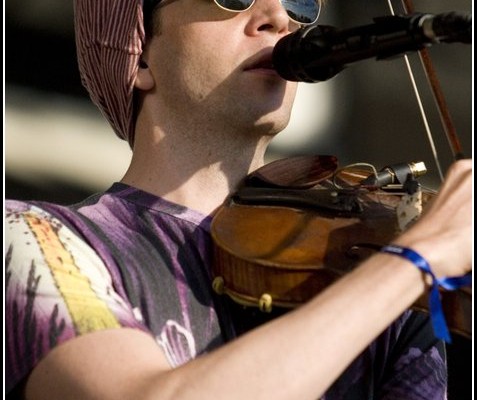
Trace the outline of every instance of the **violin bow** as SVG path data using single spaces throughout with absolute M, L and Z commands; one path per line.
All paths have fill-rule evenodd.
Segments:
M 422 48 L 418 53 L 433 96 L 437 107 L 443 128 L 453 155 L 454 160 L 462 159 L 464 156 L 461 143 L 459 139 L 441 88 L 438 80 L 437 75 L 427 48 Z M 433 156 L 435 161 L 440 180 L 443 181 L 443 175 L 433 138 L 428 121 L 410 63 L 407 55 L 404 55 L 404 58 L 419 108 Z M 411 13 L 415 12 L 412 0 L 401 0 L 405 13 Z M 387 0 L 391 14 L 395 15 L 394 9 L 391 0 Z

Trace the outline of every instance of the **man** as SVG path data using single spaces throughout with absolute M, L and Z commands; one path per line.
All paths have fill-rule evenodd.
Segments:
M 406 311 L 430 286 L 433 278 L 415 265 L 427 261 L 436 277 L 461 276 L 471 270 L 471 162 L 461 160 L 453 166 L 433 205 L 413 227 L 392 243 L 405 249 L 401 255 L 380 252 L 304 306 L 236 338 L 235 325 L 229 304 L 212 293 L 210 281 L 211 245 L 209 232 L 211 216 L 247 174 L 262 165 L 267 144 L 288 122 L 297 84 L 281 79 L 271 67 L 271 52 L 277 40 L 299 27 L 286 11 L 291 5 L 272 0 L 257 0 L 244 10 L 229 10 L 235 3 L 204 0 L 168 0 L 144 3 L 144 33 L 142 3 L 136 0 L 76 0 L 76 14 L 78 54 L 83 81 L 119 136 L 128 139 L 133 149 L 131 165 L 123 179 L 108 190 L 71 207 L 35 202 L 8 202 L 7 207 L 6 244 L 7 390 L 30 399 L 181 399 L 185 398 L 294 399 L 445 398 L 446 375 L 442 343 L 434 337 L 426 318 Z M 319 14 L 314 2 L 304 2 L 304 23 L 313 22 Z

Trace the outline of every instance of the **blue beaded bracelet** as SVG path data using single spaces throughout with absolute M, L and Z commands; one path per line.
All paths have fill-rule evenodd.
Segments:
M 443 278 L 438 279 L 432 271 L 428 262 L 418 253 L 411 249 L 395 245 L 388 245 L 381 248 L 380 251 L 385 253 L 394 254 L 402 257 L 413 263 L 417 268 L 431 276 L 432 280 L 429 299 L 429 305 L 430 315 L 436 337 L 450 343 L 451 339 L 443 311 L 439 291 L 439 286 L 447 290 L 455 290 L 461 287 L 470 285 L 472 280 L 471 274 L 467 274 L 461 277 Z

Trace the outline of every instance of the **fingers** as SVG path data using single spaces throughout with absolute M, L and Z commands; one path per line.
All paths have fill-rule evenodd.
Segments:
M 460 276 L 470 271 L 472 267 L 472 238 L 473 234 L 472 225 L 472 160 L 467 159 L 455 162 L 449 169 L 439 192 L 420 219 L 403 237 L 410 247 L 420 250 L 430 262 L 433 269 L 439 276 Z

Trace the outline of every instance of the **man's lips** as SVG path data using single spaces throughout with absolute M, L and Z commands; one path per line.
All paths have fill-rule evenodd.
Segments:
M 244 68 L 245 71 L 254 70 L 266 70 L 275 71 L 272 60 L 272 55 L 271 53 L 267 53 L 254 60 L 248 65 Z

